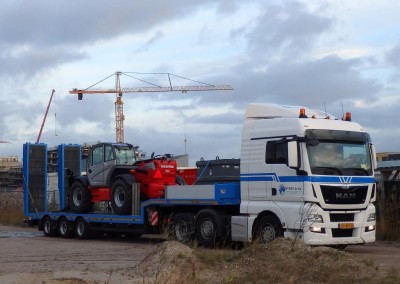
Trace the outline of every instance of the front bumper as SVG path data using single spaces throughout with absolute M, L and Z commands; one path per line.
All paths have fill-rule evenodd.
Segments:
M 375 242 L 376 226 L 376 220 L 368 220 L 368 217 L 375 214 L 375 207 L 373 204 L 369 204 L 366 210 L 357 210 L 325 211 L 317 205 L 313 210 L 313 214 L 322 216 L 322 222 L 314 222 L 307 220 L 304 221 L 302 236 L 301 236 L 305 244 L 314 245 L 337 245 L 360 244 Z

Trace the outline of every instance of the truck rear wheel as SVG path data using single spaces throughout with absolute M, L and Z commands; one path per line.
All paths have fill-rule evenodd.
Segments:
M 175 215 L 173 222 L 173 232 L 172 230 L 173 238 L 176 240 L 183 243 L 187 243 L 191 241 L 193 237 L 194 229 L 194 218 L 193 214 L 189 213 L 179 213 Z
M 68 238 L 72 236 L 72 232 L 71 223 L 65 217 L 61 217 L 58 222 L 58 235 L 63 238 Z
M 46 216 L 42 221 L 43 231 L 45 236 L 48 237 L 52 237 L 56 236 L 57 231 L 55 230 L 53 222 L 50 217 Z
M 275 238 L 283 236 L 282 235 L 282 231 L 281 227 L 275 217 L 271 216 L 263 216 L 257 223 L 256 225 L 255 238 L 258 242 L 266 244 L 272 242 Z
M 208 211 L 203 213 L 202 214 L 201 212 L 197 218 L 196 225 L 196 237 L 198 241 L 199 245 L 201 245 L 207 247 L 213 247 L 216 245 L 218 228 L 217 216 L 212 211 Z
M 86 213 L 90 211 L 91 207 L 91 193 L 88 188 L 87 188 L 79 181 L 75 181 L 69 190 L 69 204 L 70 202 L 71 211 L 77 213 Z
M 112 192 L 111 205 L 114 212 L 119 215 L 127 215 L 132 214 L 132 187 L 125 182 L 124 180 L 120 179 L 119 179 L 113 184 L 112 188 Z
M 84 239 L 88 237 L 90 232 L 90 228 L 88 223 L 82 218 L 78 218 L 75 225 L 75 236 L 79 239 Z

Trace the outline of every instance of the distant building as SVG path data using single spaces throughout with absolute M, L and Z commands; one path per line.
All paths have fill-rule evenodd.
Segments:
M 376 173 L 376 179 L 379 180 L 385 181 L 390 180 L 400 180 L 400 152 L 382 152 L 376 154 L 378 163 L 378 167 Z
M 18 157 L 19 156 L 11 156 L 9 157 L 0 157 L 0 170 L 5 169 L 9 169 L 15 167 L 21 167 L 21 162 L 19 162 Z
M 0 157 L 0 191 L 5 191 L 22 190 L 22 164 L 19 160 L 17 156 L 12 156 L 8 157 Z
M 387 161 L 400 160 L 400 152 L 381 152 L 376 154 L 378 162 Z

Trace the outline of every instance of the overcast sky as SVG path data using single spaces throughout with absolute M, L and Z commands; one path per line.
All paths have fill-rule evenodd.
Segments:
M 291 104 L 324 109 L 338 117 L 342 117 L 342 109 L 352 112 L 353 120 L 362 124 L 371 136 L 378 152 L 400 151 L 400 79 L 400 2 L 393 0 L 374 1 L 336 0 L 312 1 L 231 0 L 211 1 L 180 0 L 128 1 L 56 1 L 0 0 L 0 138 L 11 143 L 0 143 L 0 156 L 18 155 L 22 159 L 22 143 L 36 141 L 52 89 L 56 90 L 40 142 L 53 146 L 63 143 L 77 143 L 101 141 L 115 141 L 114 94 L 86 95 L 81 102 L 67 91 L 74 88 L 85 89 L 109 76 L 112 76 L 93 88 L 111 89 L 115 87 L 115 71 L 136 72 L 120 78 L 122 87 L 151 87 L 144 81 L 163 86 L 169 85 L 168 76 L 136 73 L 170 73 L 201 82 L 218 85 L 230 84 L 235 91 L 192 92 L 186 93 L 127 93 L 123 95 L 125 120 L 125 141 L 138 145 L 146 152 L 181 154 L 188 152 L 192 166 L 199 158 L 239 158 L 241 126 L 246 105 L 251 102 Z M 172 76 L 171 83 L 178 86 L 199 84 Z

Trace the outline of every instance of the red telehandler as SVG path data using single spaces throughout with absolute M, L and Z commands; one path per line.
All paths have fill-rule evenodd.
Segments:
M 182 177 L 177 174 L 177 164 L 170 154 L 154 156 L 147 160 L 138 160 L 134 146 L 127 143 L 100 143 L 91 147 L 87 160 L 87 174 L 73 177 L 70 172 L 68 196 L 70 211 L 77 213 L 86 213 L 91 211 L 93 203 L 105 201 L 111 202 L 111 207 L 114 213 L 120 215 L 127 215 L 132 213 L 132 201 L 133 197 L 132 188 L 132 184 L 138 184 L 140 189 L 140 198 L 142 201 L 148 199 L 155 199 L 164 197 L 165 186 L 170 185 L 177 185 L 185 183 Z

